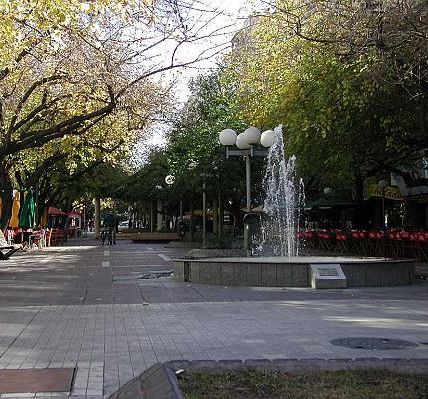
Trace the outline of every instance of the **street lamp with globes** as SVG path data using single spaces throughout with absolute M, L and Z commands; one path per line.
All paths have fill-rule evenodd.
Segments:
M 244 156 L 246 163 L 246 206 L 247 212 L 251 212 L 251 164 L 250 159 L 254 156 L 267 156 L 267 150 L 258 150 L 254 148 L 260 144 L 263 148 L 268 148 L 272 146 L 275 140 L 276 135 L 274 131 L 268 130 L 262 133 L 257 127 L 249 127 L 242 133 L 238 134 L 232 129 L 227 128 L 219 133 L 219 140 L 222 145 L 226 146 L 226 157 L 233 156 Z M 234 146 L 235 144 L 238 150 L 232 150 L 228 147 Z
M 242 133 L 238 134 L 232 129 L 226 128 L 219 133 L 219 142 L 226 147 L 226 157 L 235 156 L 240 156 L 244 157 L 246 165 L 246 210 L 249 214 L 251 210 L 251 157 L 258 156 L 266 156 L 268 153 L 266 149 L 270 147 L 274 144 L 276 136 L 275 132 L 271 130 L 264 131 L 262 134 L 259 128 L 251 126 Z M 249 227 L 247 224 L 244 228 L 244 247 L 247 251 L 249 247 Z M 235 145 L 239 149 L 237 150 L 228 148 Z M 256 149 L 260 145 L 265 149 Z

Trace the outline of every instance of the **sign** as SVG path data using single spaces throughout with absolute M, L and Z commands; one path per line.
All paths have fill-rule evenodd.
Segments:
M 400 191 L 397 187 L 389 186 L 385 188 L 385 198 L 388 199 L 394 200 L 401 201 L 404 199 L 403 198 Z M 366 196 L 367 198 L 376 197 L 382 198 L 382 191 L 377 184 L 371 184 L 367 186 Z
M 312 288 L 346 288 L 347 284 L 346 277 L 340 265 L 341 264 L 309 264 L 309 268 L 310 280 Z
M 330 277 L 338 276 L 338 272 L 336 268 L 319 267 L 318 270 L 320 276 L 332 276 Z

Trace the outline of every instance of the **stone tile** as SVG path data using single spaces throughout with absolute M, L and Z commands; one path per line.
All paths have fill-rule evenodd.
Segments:
M 420 342 L 426 341 L 428 281 L 405 287 L 387 287 L 318 291 L 307 288 L 283 288 L 262 287 L 261 266 L 255 265 L 244 272 L 253 283 L 252 287 L 219 286 L 177 282 L 170 279 L 144 280 L 127 284 L 112 283 L 112 275 L 130 275 L 134 271 L 141 273 L 168 264 L 154 254 L 163 252 L 160 244 L 149 245 L 154 253 L 150 258 L 146 244 L 121 244 L 109 249 L 112 268 L 101 268 L 104 248 L 93 246 L 66 248 L 56 253 L 35 255 L 26 261 L 7 268 L 0 283 L 0 344 L 4 352 L 0 360 L 0 368 L 39 368 L 56 365 L 78 368 L 71 398 L 75 399 L 92 396 L 98 399 L 112 392 L 134 375 L 159 361 L 178 360 L 194 361 L 198 359 L 229 360 L 232 366 L 251 358 L 257 363 L 272 359 L 276 363 L 293 358 L 323 358 L 347 359 L 361 356 L 361 351 L 332 346 L 330 340 L 343 336 L 382 336 Z M 421 346 L 417 350 L 389 351 L 381 353 L 384 358 L 410 358 L 426 362 L 428 351 Z M 291 276 L 285 268 L 277 268 L 277 280 L 285 287 Z M 245 270 L 234 267 L 229 274 L 235 284 Z M 22 274 L 12 271 L 16 268 L 26 268 L 26 279 L 22 279 Z M 96 298 L 110 298 L 108 303 L 100 303 Z M 302 281 L 306 278 L 305 273 L 296 276 Z M 150 298 L 150 304 L 146 306 L 143 298 Z M 168 252 L 170 258 L 180 257 Z M 14 284 L 23 285 L 18 290 Z

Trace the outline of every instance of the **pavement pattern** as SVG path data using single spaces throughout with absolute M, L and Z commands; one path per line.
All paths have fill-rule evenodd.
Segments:
M 0 398 L 45 398 L 100 399 L 108 396 L 129 380 L 157 362 L 173 360 L 302 359 L 319 358 L 332 359 L 366 357 L 416 359 L 428 359 L 428 281 L 421 280 L 410 286 L 332 290 L 315 290 L 308 288 L 231 287 L 176 282 L 168 275 L 172 268 L 172 259 L 182 257 L 189 249 L 166 248 L 165 244 L 120 242 L 115 246 L 101 246 L 95 239 L 70 240 L 65 246 L 48 248 L 42 251 L 21 252 L 0 264 L 0 369 L 55 368 L 76 367 L 77 371 L 71 393 L 43 393 L 1 394 Z M 342 337 L 381 337 L 406 340 L 418 344 L 416 348 L 397 350 L 375 350 L 354 349 L 332 345 L 330 341 Z

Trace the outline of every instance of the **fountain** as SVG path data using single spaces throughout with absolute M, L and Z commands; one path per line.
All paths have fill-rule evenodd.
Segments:
M 286 256 L 298 256 L 299 252 L 297 233 L 299 222 L 299 212 L 304 202 L 303 180 L 298 181 L 295 177 L 295 164 L 296 158 L 293 156 L 287 161 L 285 157 L 282 130 L 282 126 L 278 126 L 275 130 L 276 136 L 274 143 L 269 150 L 266 172 L 263 184 L 266 195 L 263 208 L 264 216 L 261 220 L 261 227 L 259 237 L 253 237 L 259 243 L 255 247 L 254 254 L 261 255 Z
M 176 259 L 174 267 L 174 279 L 181 281 L 232 286 L 306 287 L 321 288 L 343 288 L 357 286 L 385 286 L 410 284 L 414 280 L 415 270 L 414 260 L 404 259 L 316 256 L 299 256 L 299 243 L 297 237 L 300 210 L 304 203 L 303 182 L 295 178 L 295 156 L 286 161 L 281 125 L 275 128 L 276 140 L 269 150 L 264 186 L 266 194 L 260 231 L 252 253 L 257 256 L 243 257 L 188 259 Z

